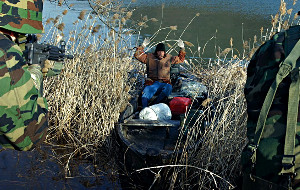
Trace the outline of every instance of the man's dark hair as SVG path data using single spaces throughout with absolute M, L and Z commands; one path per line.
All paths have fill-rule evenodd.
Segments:
M 165 51 L 165 45 L 162 43 L 158 43 L 160 44 L 157 44 L 155 51 L 155 55 L 157 52 L 158 51 Z
M 162 43 L 158 43 L 160 44 L 157 44 L 154 54 L 157 58 L 158 57 L 157 54 L 158 51 L 162 51 L 166 52 L 165 48 L 165 45 Z M 166 53 L 165 53 L 164 57 L 166 57 Z

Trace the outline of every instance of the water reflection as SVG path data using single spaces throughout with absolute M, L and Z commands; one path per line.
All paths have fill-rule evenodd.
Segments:
M 135 19 L 139 19 L 140 15 L 146 15 L 150 18 L 154 17 L 163 22 L 162 27 L 177 25 L 178 30 L 173 32 L 169 35 L 169 39 L 177 40 L 181 35 L 183 40 L 191 42 L 195 47 L 191 47 L 192 51 L 196 51 L 200 47 L 202 57 L 214 57 L 219 47 L 224 50 L 225 48 L 230 47 L 229 41 L 232 37 L 234 47 L 241 51 L 243 43 L 243 40 L 248 40 L 253 41 L 253 38 L 256 34 L 259 38 L 261 27 L 270 28 L 270 18 L 263 14 L 260 15 L 248 14 L 240 9 L 229 10 L 231 4 L 227 2 L 228 5 L 218 6 L 215 4 L 202 4 L 195 7 L 184 7 L 177 5 L 165 5 L 162 17 L 162 11 L 161 7 L 138 7 L 135 12 Z M 149 27 L 142 29 L 141 34 L 144 35 L 151 35 L 159 29 L 160 22 L 148 23 Z M 169 30 L 161 31 L 159 36 L 154 41 L 161 41 L 165 39 Z M 197 13 L 201 14 L 188 26 L 188 25 L 191 20 Z
M 61 168 L 60 162 L 62 157 L 68 155 L 66 152 L 58 154 L 53 153 L 58 153 L 58 149 L 55 150 L 49 147 L 43 146 L 43 149 L 36 150 L 29 152 L 22 152 L 11 150 L 2 150 L 0 153 L 0 189 L 12 189 L 16 190 L 21 189 L 46 189 L 44 190 L 60 189 L 121 189 L 117 179 L 113 179 L 113 176 L 108 176 L 107 169 L 103 173 L 103 167 L 105 166 L 98 165 L 99 168 L 95 168 L 91 161 L 84 161 L 76 160 L 69 164 L 72 171 L 72 178 L 65 178 L 64 168 Z M 105 164 L 109 165 L 108 161 L 101 164 Z M 106 166 L 109 168 L 112 170 L 112 166 Z
M 180 37 L 184 40 L 190 42 L 195 46 L 189 47 L 188 52 L 195 52 L 200 48 L 200 54 L 196 53 L 203 58 L 213 57 L 218 53 L 226 48 L 230 47 L 229 41 L 233 37 L 233 45 L 237 55 L 243 51 L 243 41 L 249 41 L 251 44 L 255 35 L 260 38 L 260 30 L 262 26 L 265 30 L 271 27 L 271 15 L 277 14 L 280 3 L 280 0 L 246 0 L 248 1 L 234 0 L 225 1 L 219 0 L 209 0 L 199 1 L 189 0 L 185 1 L 175 0 L 159 0 L 153 1 L 149 0 L 137 1 L 133 3 L 131 0 L 124 0 L 125 5 L 134 10 L 133 19 L 139 20 L 146 15 L 150 18 L 157 18 L 159 22 L 147 22 L 148 28 L 144 28 L 140 31 L 142 36 L 151 36 L 158 30 L 160 26 L 164 27 L 168 26 L 177 25 L 178 30 L 170 33 L 167 39 L 176 40 Z M 65 8 L 69 10 L 68 15 L 63 18 L 63 22 L 67 25 L 64 34 L 68 36 L 68 32 L 73 29 L 72 23 L 76 20 L 81 10 L 91 10 L 87 0 L 78 1 L 70 0 L 62 7 L 56 6 L 56 3 L 45 2 L 44 13 L 44 18 L 55 17 L 54 12 L 60 14 Z M 162 30 L 154 41 L 155 42 L 164 41 L 170 30 Z M 191 20 L 197 13 L 201 14 L 187 27 Z M 188 53 L 188 56 L 196 56 L 191 53 Z M 75 4 L 69 9 L 69 4 Z M 161 8 L 164 3 L 163 13 Z
M 150 7 L 148 6 L 158 7 L 164 4 L 168 7 L 171 6 L 175 6 L 183 8 L 183 9 L 190 8 L 194 9 L 205 8 L 212 11 L 223 11 L 238 12 L 242 12 L 249 15 L 263 15 L 268 16 L 272 14 L 276 14 L 278 8 L 280 4 L 280 0 L 226 0 L 228 1 L 220 0 L 184 0 L 186 1 L 178 0 L 158 0 L 154 1 L 150 0 L 145 0 L 141 1 L 137 1 L 131 5 L 139 7 L 146 7 L 144 6 Z M 126 3 L 128 3 L 132 0 L 125 0 Z

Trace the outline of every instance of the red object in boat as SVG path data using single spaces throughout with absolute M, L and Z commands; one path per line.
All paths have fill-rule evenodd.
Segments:
M 169 106 L 171 110 L 172 114 L 177 115 L 186 113 L 187 110 L 189 105 L 191 105 L 192 102 L 190 98 L 182 97 L 175 97 L 170 101 Z

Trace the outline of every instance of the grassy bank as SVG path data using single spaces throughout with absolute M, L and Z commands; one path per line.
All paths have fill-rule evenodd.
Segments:
M 128 8 L 122 7 L 118 1 L 89 1 L 92 7 L 91 11 L 83 11 L 78 16 L 78 20 L 73 24 L 74 29 L 69 35 L 65 34 L 68 48 L 67 52 L 74 55 L 74 60 L 67 60 L 63 71 L 59 76 L 45 79 L 44 84 L 45 89 L 44 93 L 48 101 L 49 107 L 49 132 L 47 138 L 47 143 L 54 146 L 53 153 L 62 166 L 66 177 L 72 177 L 74 170 L 72 166 L 78 158 L 91 160 L 95 167 L 102 161 L 103 168 L 107 167 L 112 171 L 109 175 L 117 175 L 117 168 L 114 163 L 116 144 L 113 134 L 114 126 L 120 114 L 128 103 L 135 89 L 140 87 L 140 80 L 139 76 L 143 76 L 145 68 L 132 59 L 132 49 L 138 42 L 140 29 L 149 25 L 158 19 L 145 17 L 134 23 L 132 30 L 124 27 L 134 12 Z M 187 147 L 201 137 L 202 143 L 194 150 L 186 150 L 182 157 L 175 157 L 172 164 L 175 169 L 172 176 L 171 188 L 189 188 L 195 185 L 202 189 L 218 188 L 223 189 L 233 188 L 236 184 L 235 180 L 240 174 L 240 153 L 246 142 L 246 108 L 243 90 L 246 78 L 246 67 L 242 66 L 251 56 L 255 51 L 258 45 L 269 39 L 276 31 L 287 28 L 293 22 L 293 17 L 286 8 L 283 1 L 278 16 L 274 16 L 271 29 L 258 31 L 260 37 L 254 37 L 253 42 L 245 41 L 243 50 L 239 55 L 235 54 L 232 44 L 217 54 L 215 61 L 209 63 L 202 60 L 189 60 L 188 64 L 193 65 L 193 73 L 199 77 L 209 90 L 209 95 L 215 107 L 215 115 L 210 118 L 211 122 L 204 132 L 200 133 L 199 126 L 195 125 L 189 129 L 188 139 L 177 142 Z M 49 19 L 50 31 L 45 36 L 49 43 L 57 44 L 64 31 L 65 24 L 61 22 L 61 17 Z M 176 42 L 166 36 L 171 53 Z M 169 26 L 168 30 L 176 30 L 176 26 Z M 157 32 L 151 39 L 154 43 Z M 188 51 L 190 43 L 185 41 Z M 190 52 L 195 56 L 198 52 Z M 62 15 L 67 16 L 67 10 Z M 203 115 L 199 119 L 207 117 Z

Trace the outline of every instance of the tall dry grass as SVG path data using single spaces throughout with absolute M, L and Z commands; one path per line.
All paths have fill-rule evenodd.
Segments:
M 287 29 L 292 25 L 299 25 L 300 23 L 297 12 L 293 15 L 293 8 L 287 9 L 288 5 L 285 1 L 281 0 L 281 5 L 277 14 L 272 18 L 271 29 L 261 29 L 261 35 L 259 39 L 255 36 L 252 44 L 246 41 L 244 43 L 244 53 L 239 55 L 234 54 L 232 39 L 230 40 L 229 47 L 219 54 L 214 61 L 205 64 L 205 67 L 198 64 L 199 68 L 194 70 L 194 74 L 198 75 L 209 90 L 209 96 L 212 100 L 214 107 L 200 115 L 195 124 L 189 128 L 186 141 L 181 137 L 179 142 L 180 146 L 184 146 L 185 152 L 181 155 L 177 155 L 173 160 L 170 167 L 174 170 L 170 179 L 171 181 L 169 189 L 232 189 L 237 187 L 238 179 L 241 175 L 240 157 L 242 150 L 247 143 L 246 134 L 246 123 L 247 119 L 246 104 L 243 91 L 247 75 L 247 63 L 259 46 L 272 37 L 277 32 Z M 206 126 L 204 131 L 201 130 L 202 126 L 200 122 L 207 119 L 211 122 Z M 209 116 L 207 115 L 211 111 L 215 113 Z M 292 7 L 296 5 L 296 1 L 293 1 Z
M 129 6 L 125 7 L 118 1 L 113 0 L 99 1 L 88 0 L 93 11 L 84 11 L 79 14 L 78 19 L 74 24 L 74 29 L 66 38 L 64 34 L 64 25 L 60 16 L 47 21 L 50 26 L 49 32 L 44 37 L 50 43 L 57 44 L 62 37 L 67 39 L 67 53 L 74 54 L 74 60 L 66 60 L 63 72 L 59 76 L 45 79 L 44 84 L 44 93 L 49 103 L 49 133 L 47 137 L 47 143 L 59 149 L 53 153 L 64 169 L 65 177 L 73 177 L 71 164 L 78 158 L 92 159 L 94 163 L 105 160 L 106 167 L 112 170 L 115 141 L 112 137 L 114 126 L 117 121 L 120 113 L 128 103 L 132 93 L 139 82 L 138 74 L 142 76 L 145 68 L 132 61 L 132 53 L 129 49 L 137 45 L 141 28 L 146 27 L 152 22 L 158 22 L 156 18 L 149 19 L 145 16 L 136 22 L 132 22 L 131 28 L 125 27 L 133 12 Z M 197 63 L 193 67 L 193 73 L 198 76 L 209 89 L 209 96 L 213 101 L 215 114 L 209 118 L 211 122 L 202 133 L 197 123 L 189 129 L 187 139 L 182 139 L 178 143 L 186 147 L 184 154 L 174 158 L 172 165 L 173 171 L 170 181 L 170 189 L 189 189 L 195 187 L 201 189 L 229 189 L 234 187 L 236 177 L 240 175 L 240 167 L 239 163 L 241 151 L 246 142 L 246 107 L 243 92 L 246 76 L 246 68 L 244 64 L 255 51 L 257 47 L 272 36 L 274 32 L 285 28 L 287 25 L 285 20 L 289 20 L 289 24 L 300 24 L 296 17 L 291 15 L 292 11 L 283 9 L 287 7 L 283 0 L 279 13 L 273 20 L 271 30 L 260 29 L 260 38 L 255 37 L 252 44 L 245 41 L 243 54 L 235 55 L 231 40 L 230 47 L 224 49 L 211 63 L 203 60 L 189 60 L 189 64 Z M 164 28 L 159 28 L 157 33 L 152 36 L 150 47 L 156 44 L 155 38 L 161 30 L 177 30 L 176 25 Z M 166 36 L 165 41 L 170 48 L 169 54 L 175 50 L 177 40 L 170 39 Z M 189 47 L 194 45 L 185 41 L 187 50 L 192 51 Z M 198 52 L 190 52 L 194 55 L 204 49 L 198 48 Z M 204 113 L 199 119 L 208 118 Z M 67 16 L 67 10 L 61 14 Z M 200 139 L 201 144 L 195 144 Z M 189 149 L 192 145 L 193 149 Z
M 246 67 L 241 67 L 238 61 L 223 63 L 205 70 L 205 76 L 202 81 L 209 88 L 209 97 L 212 98 L 213 107 L 201 114 L 195 124 L 189 128 L 187 135 L 187 140 L 181 141 L 181 145 L 185 148 L 184 154 L 176 157 L 173 162 L 174 165 L 187 165 L 183 167 L 176 168 L 172 176 L 173 183 L 171 184 L 171 188 L 187 189 L 191 189 L 195 188 L 200 189 L 229 189 L 235 187 L 235 178 L 240 175 L 239 160 L 241 151 L 245 145 L 246 141 L 245 135 L 246 133 L 246 108 L 245 99 L 243 94 L 243 90 L 246 78 Z M 209 119 L 210 123 L 203 129 L 202 120 Z M 207 115 L 212 111 L 215 115 Z
M 64 37 L 64 24 L 60 16 L 48 20 L 49 26 L 48 32 L 44 37 L 48 43 L 58 44 L 59 40 L 62 38 L 66 39 L 67 47 L 67 53 L 75 55 L 73 60 L 66 60 L 63 71 L 59 76 L 44 79 L 44 93 L 49 105 L 49 128 L 47 138 L 47 143 L 57 148 L 53 150 L 55 159 L 63 166 L 65 177 L 73 177 L 72 167 L 77 159 L 91 159 L 95 165 L 102 161 L 108 164 L 112 164 L 111 158 L 114 153 L 115 142 L 112 136 L 115 123 L 118 121 L 119 114 L 127 104 L 131 96 L 129 93 L 137 79 L 127 73 L 138 66 L 132 63 L 132 57 L 127 49 L 132 47 L 131 35 L 123 27 L 126 21 L 123 18 L 124 14 L 128 20 L 131 12 L 127 9 L 117 9 L 114 1 L 96 2 L 90 2 L 93 7 L 94 12 L 83 10 L 78 16 L 78 20 L 73 23 L 73 29 L 67 37 Z M 67 16 L 67 11 L 64 11 L 62 15 Z M 109 15 L 113 12 L 113 16 Z M 118 11 L 119 16 L 116 15 Z

